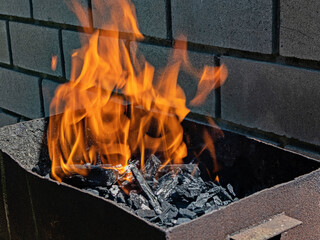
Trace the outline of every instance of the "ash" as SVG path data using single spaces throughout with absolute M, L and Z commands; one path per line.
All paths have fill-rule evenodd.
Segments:
M 89 175 L 85 177 L 78 175 L 73 176 L 64 180 L 67 183 L 87 191 L 91 193 L 114 201 L 123 207 L 141 217 L 164 228 L 172 227 L 189 221 L 238 200 L 230 183 L 224 188 L 217 183 L 211 182 L 204 182 L 200 175 L 200 171 L 196 164 L 186 164 L 161 166 L 161 162 L 155 155 L 151 155 L 147 160 L 143 168 L 139 170 L 139 161 L 131 161 L 127 168 L 127 172 L 121 175 L 116 171 L 112 169 L 105 169 L 94 166 Z M 133 178 L 129 181 L 124 177 L 129 175 Z M 121 189 L 125 189 L 129 192 L 126 193 Z

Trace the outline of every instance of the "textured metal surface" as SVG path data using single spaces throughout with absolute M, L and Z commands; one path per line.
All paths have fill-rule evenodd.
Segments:
M 59 184 L 53 181 L 39 176 L 23 169 L 18 163 L 13 160 L 6 154 L 0 151 L 3 157 L 6 171 L 6 178 L 11 235 L 11 239 L 42 239 L 46 240 L 95 239 L 151 239 L 165 239 L 165 231 L 151 224 L 127 211 L 113 202 L 93 195 L 65 184 Z
M 240 136 L 233 134 L 226 133 L 225 142 L 217 143 L 217 155 L 225 154 L 227 159 L 226 166 L 235 164 L 235 170 L 223 175 L 227 178 L 228 174 L 235 177 L 236 181 L 240 181 L 248 187 L 249 191 L 242 193 L 249 195 L 230 205 L 198 218 L 194 220 L 166 230 L 161 229 L 129 212 L 113 202 L 91 194 L 65 184 L 61 184 L 33 173 L 29 171 L 41 155 L 41 146 L 44 124 L 43 120 L 35 120 L 0 129 L 0 153 L 3 159 L 1 168 L 5 170 L 5 177 L 1 176 L 5 183 L 8 206 L 11 239 L 136 239 L 206 239 L 225 240 L 228 235 L 254 225 L 282 212 L 291 217 L 301 220 L 303 224 L 289 231 L 282 239 L 301 240 L 320 239 L 320 169 L 295 179 L 293 175 L 289 175 L 284 178 L 274 175 L 269 175 L 274 167 L 280 175 L 284 174 L 287 166 L 290 172 L 294 172 L 294 166 L 298 166 L 297 173 L 302 174 L 318 166 L 311 159 Z M 250 172 L 258 163 L 259 157 L 263 160 L 260 167 L 252 172 L 259 186 L 256 190 L 251 184 Z M 247 158 L 252 159 L 249 168 L 240 164 Z M 8 231 L 4 231 L 3 239 L 7 239 Z M 238 176 L 236 170 L 246 170 Z M 259 192 L 250 195 L 254 190 Z M 283 167 L 282 160 L 286 163 Z M 268 162 L 273 163 L 269 167 Z M 5 213 L 0 212 L 0 216 Z
M 279 235 L 297 226 L 302 224 L 302 222 L 296 219 L 289 217 L 284 214 L 283 214 L 272 217 L 271 219 L 270 219 L 258 225 L 242 230 L 238 233 L 234 234 L 230 236 L 230 240 L 267 240 Z

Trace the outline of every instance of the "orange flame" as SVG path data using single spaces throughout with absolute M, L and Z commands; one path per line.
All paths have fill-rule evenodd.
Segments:
M 56 70 L 57 64 L 57 55 L 53 55 L 52 58 L 51 64 L 51 68 L 54 72 Z
M 216 175 L 215 182 L 218 182 L 219 184 L 219 177 L 220 176 Z
M 178 42 L 175 46 L 171 59 L 157 83 L 153 82 L 155 68 L 142 58 L 138 58 L 134 49 L 128 50 L 126 39 L 120 38 L 120 30 L 133 33 L 132 40 L 143 39 L 142 35 L 138 29 L 133 5 L 128 0 L 108 0 L 111 11 L 107 28 L 112 30 L 108 36 L 102 36 L 98 30 L 89 38 L 87 43 L 73 55 L 73 65 L 70 82 L 59 87 L 50 107 L 51 115 L 48 130 L 48 142 L 49 154 L 52 161 L 52 176 L 60 182 L 65 177 L 74 174 L 88 175 L 89 168 L 80 168 L 76 166 L 87 164 L 102 164 L 116 169 L 121 173 L 125 172 L 129 159 L 139 156 L 142 167 L 148 154 L 155 153 L 159 154 L 164 164 L 174 163 L 179 164 L 187 154 L 186 145 L 183 141 L 183 130 L 180 123 L 189 112 L 186 103 L 185 95 L 181 87 L 177 84 L 177 80 L 180 67 L 186 68 L 191 73 L 201 78 L 198 93 L 193 102 L 199 105 L 208 94 L 208 90 L 218 86 L 218 81 L 225 78 L 225 68 L 205 68 L 201 77 L 201 71 L 191 68 L 186 53 L 186 43 Z M 73 8 L 80 19 L 83 15 L 83 10 L 77 2 L 73 1 Z M 101 2 L 95 1 L 97 9 L 101 9 Z M 76 77 L 76 73 L 82 67 L 81 73 Z

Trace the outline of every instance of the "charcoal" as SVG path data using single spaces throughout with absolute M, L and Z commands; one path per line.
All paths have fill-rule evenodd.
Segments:
M 124 208 L 130 212 L 134 212 L 132 208 L 131 208 L 127 205 L 124 203 L 116 203 L 119 205 Z
M 97 188 L 96 186 L 96 189 L 99 193 L 100 196 L 106 197 L 106 195 L 109 196 L 109 191 L 107 187 L 98 186 Z
M 211 207 L 205 210 L 205 213 L 208 213 L 213 211 L 214 210 L 218 209 L 218 206 L 214 205 L 211 206 Z
M 157 189 L 161 189 L 162 188 L 171 180 L 173 175 L 175 174 L 173 173 L 175 172 L 171 171 L 167 173 L 160 178 L 159 178 L 158 182 Z
M 139 209 L 135 211 L 136 214 L 141 217 L 146 218 L 152 218 L 156 216 L 156 213 L 152 210 L 148 209 L 150 210 Z
M 121 191 L 119 191 L 118 194 L 117 193 L 115 200 L 116 198 L 116 202 L 121 203 L 126 203 L 125 198 L 125 194 Z
M 175 188 L 178 184 L 178 174 L 180 173 L 180 169 L 178 169 L 178 173 L 172 177 L 172 178 L 168 180 L 166 184 L 161 184 L 161 187 L 158 188 L 155 193 L 158 197 L 159 200 L 162 201 L 168 198 L 169 195 L 173 192 Z
M 195 178 L 200 177 L 200 170 L 196 164 L 173 164 L 171 165 L 167 165 L 161 168 L 162 169 L 158 171 L 161 172 L 167 172 L 178 169 L 178 168 L 182 170 L 184 172 L 186 172 L 193 175 Z
M 150 204 L 154 209 L 157 214 L 161 214 L 162 211 L 159 203 L 156 197 L 153 193 L 149 186 L 143 177 L 141 173 L 135 165 L 134 165 L 130 168 L 131 170 L 133 175 L 141 188 L 146 195 L 149 200 Z
M 218 206 L 222 206 L 223 204 L 223 203 L 219 197 L 218 196 L 214 196 L 213 199 L 215 205 Z
M 119 192 L 120 191 L 120 187 L 119 189 L 118 185 L 112 185 L 111 189 L 110 187 L 110 192 L 111 196 L 113 196 L 115 198 Z
M 155 190 L 158 184 L 158 181 L 154 178 L 151 180 L 146 181 L 151 189 Z
M 110 169 L 105 169 L 98 167 L 100 166 L 93 165 L 89 165 L 91 166 L 87 168 L 90 168 L 91 170 L 86 178 L 88 182 L 95 186 L 107 186 L 109 187 L 116 183 L 116 178 L 115 174 L 116 174 L 114 170 Z
M 144 168 L 142 170 L 143 175 L 144 175 L 146 180 L 148 181 L 153 180 L 157 172 L 159 167 L 160 167 L 161 162 L 154 154 L 150 154 L 152 155 L 146 160 Z
M 214 187 L 208 190 L 208 193 L 212 196 L 217 194 L 221 191 L 221 187 L 217 186 Z
M 134 208 L 135 209 L 141 209 L 142 204 L 143 205 L 148 206 L 148 200 L 141 195 L 142 194 L 138 194 L 134 191 L 131 191 L 129 195 L 128 203 L 129 202 L 130 202 L 130 206 Z
M 185 218 L 194 219 L 196 217 L 196 213 L 194 213 L 194 212 L 187 209 L 179 209 L 179 214 L 181 218 Z
M 222 187 L 221 188 L 221 192 L 224 196 L 226 199 L 233 201 L 233 199 L 227 191 Z
M 144 204 L 142 204 L 141 207 L 142 210 L 151 210 L 148 205 Z
M 171 222 L 166 222 L 163 224 L 167 227 L 171 227 L 175 225 Z
M 215 182 L 210 181 L 206 181 L 208 182 L 205 182 L 205 184 L 209 189 L 219 186 L 214 183 Z
M 91 193 L 95 195 L 99 195 L 99 191 L 98 191 L 94 189 L 89 188 L 85 188 L 84 190 Z
M 105 170 L 106 178 L 106 182 L 105 182 L 108 187 L 109 185 L 109 187 L 116 183 L 117 179 L 117 178 L 116 174 L 117 175 L 116 171 L 110 169 L 106 169 L 108 170 Z
M 235 198 L 236 195 L 233 188 L 231 184 L 227 184 L 227 188 L 230 194 L 231 193 Z
M 176 206 L 172 205 L 169 203 L 165 201 L 162 205 L 163 212 L 158 216 L 161 221 L 164 222 L 172 219 L 176 217 L 177 216 L 179 211 L 178 210 Z
M 208 193 L 202 193 L 204 194 L 200 194 L 197 198 L 195 203 L 194 204 L 195 207 L 198 208 L 202 208 L 207 202 L 210 197 L 210 194 Z
M 180 224 L 185 223 L 191 221 L 191 219 L 187 218 L 178 218 L 177 220 L 177 224 Z

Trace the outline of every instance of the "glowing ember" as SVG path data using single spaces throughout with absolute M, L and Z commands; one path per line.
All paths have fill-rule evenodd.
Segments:
M 200 79 L 197 94 L 190 103 L 196 105 L 203 103 L 210 92 L 224 82 L 228 73 L 225 67 L 206 67 L 200 71 L 191 67 L 186 54 L 186 41 L 177 42 L 170 61 L 158 81 L 154 82 L 154 68 L 142 58 L 138 58 L 134 49 L 128 50 L 126 40 L 119 37 L 120 29 L 132 33 L 132 41 L 141 40 L 143 36 L 138 29 L 133 5 L 129 1 L 123 0 L 109 1 L 111 11 L 110 20 L 104 28 L 113 30 L 106 38 L 99 31 L 95 32 L 84 46 L 73 55 L 73 66 L 70 82 L 63 85 L 58 89 L 50 107 L 51 114 L 48 131 L 48 140 L 49 154 L 52 161 L 52 176 L 60 182 L 65 177 L 74 174 L 87 175 L 90 169 L 75 167 L 86 164 L 101 164 L 116 169 L 121 173 L 125 172 L 129 160 L 134 156 L 139 156 L 142 168 L 144 164 L 144 159 L 151 154 L 156 153 L 160 156 L 163 165 L 172 163 L 179 164 L 187 154 L 186 145 L 183 141 L 183 130 L 180 124 L 189 112 L 183 90 L 177 83 L 178 74 L 181 67 Z M 204 136 L 211 154 L 215 161 L 215 156 L 213 142 L 209 140 L 209 136 Z M 73 8 L 82 21 L 83 11 L 78 3 L 74 2 Z M 94 0 L 93 4 L 99 9 L 102 3 Z M 75 72 L 81 72 L 78 77 Z

